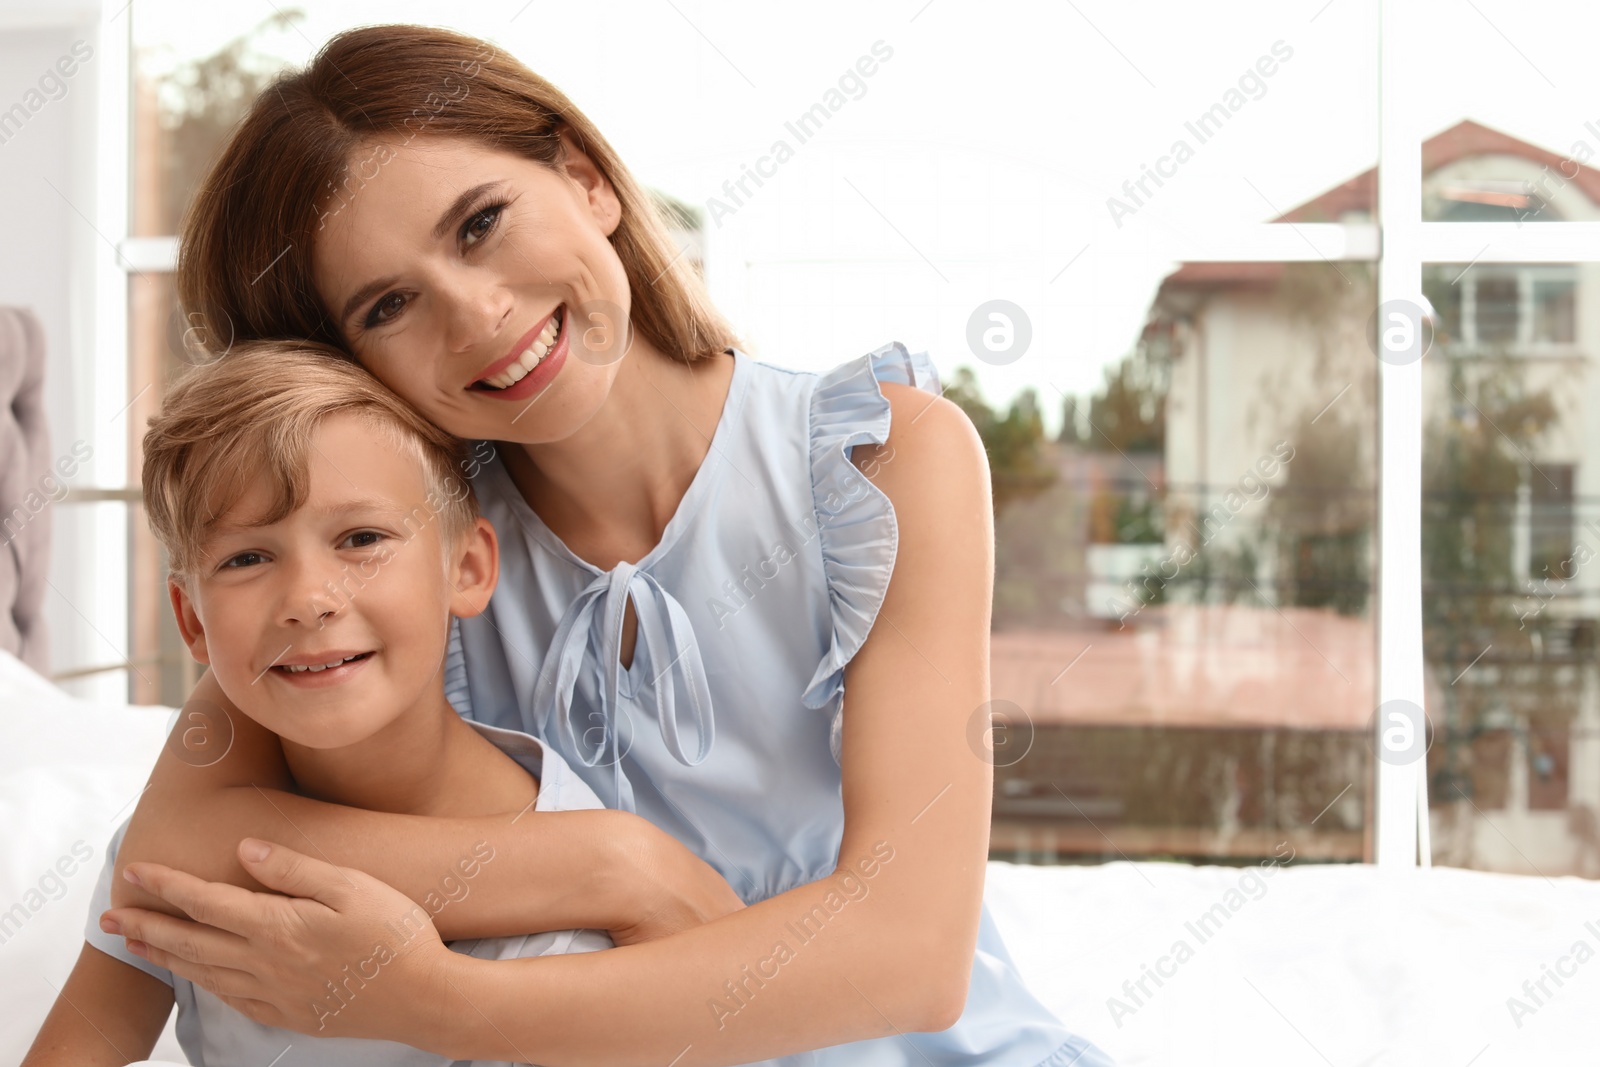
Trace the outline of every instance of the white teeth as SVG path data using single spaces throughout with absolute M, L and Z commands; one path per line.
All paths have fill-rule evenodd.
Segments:
M 356 654 L 341 660 L 321 665 L 307 665 L 303 666 L 289 665 L 283 665 L 285 670 L 292 673 L 313 672 L 320 672 L 357 659 L 362 654 Z
M 506 388 L 521 380 L 541 361 L 554 345 L 562 324 L 554 315 L 539 336 L 511 365 L 501 372 L 484 380 L 486 384 L 498 389 Z

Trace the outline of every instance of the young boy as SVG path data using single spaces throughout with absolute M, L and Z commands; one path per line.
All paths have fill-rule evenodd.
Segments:
M 442 668 L 452 616 L 474 616 L 486 607 L 498 572 L 497 541 L 460 471 L 462 445 L 414 413 L 361 369 L 320 345 L 275 342 L 250 345 L 193 371 L 176 386 L 146 435 L 143 486 L 150 525 L 169 553 L 171 598 L 179 629 L 195 660 L 209 665 L 225 694 L 242 713 L 279 735 L 296 792 L 345 805 L 409 814 L 470 816 L 603 807 L 595 795 L 556 754 L 533 737 L 462 720 L 444 697 Z M 195 985 L 127 951 L 123 937 L 101 931 L 98 916 L 111 905 L 110 880 L 126 821 L 112 838 L 86 928 L 86 946 L 23 1066 L 117 1064 L 148 1056 L 176 1002 L 178 1038 L 192 1065 L 266 1067 L 293 1045 L 288 1062 L 324 1065 L 445 1065 L 444 1058 L 393 1042 L 310 1036 L 258 1024 Z M 488 959 L 598 950 L 613 946 L 605 931 L 572 930 L 450 943 L 452 949 Z M 483 842 L 464 849 L 460 872 L 467 879 L 494 855 Z M 339 992 L 330 990 L 327 1011 L 340 1010 Z M 449 899 L 461 884 L 450 873 Z

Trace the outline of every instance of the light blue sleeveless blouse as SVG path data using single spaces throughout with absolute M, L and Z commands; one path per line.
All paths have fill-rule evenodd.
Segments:
M 889 582 L 897 547 L 897 525 L 890 501 L 849 460 L 853 446 L 887 440 L 891 413 L 878 382 L 891 380 L 939 393 L 937 370 L 927 356 L 891 343 L 824 374 L 793 371 L 754 360 L 737 349 L 730 388 L 710 449 L 657 546 L 640 560 L 603 571 L 574 555 L 525 502 L 497 456 L 473 477 L 480 505 L 500 536 L 500 581 L 486 612 L 457 622 L 446 667 L 446 693 L 463 716 L 493 712 L 492 725 L 527 731 L 555 749 L 608 807 L 637 813 L 672 834 L 724 876 L 747 904 L 833 874 L 843 833 L 840 752 L 844 668 L 866 640 Z M 792 1067 L 999 1065 L 1100 1067 L 1111 1062 L 1102 1050 L 1068 1031 L 1024 986 L 985 904 L 965 1011 L 951 1029 L 847 1043 L 768 1062 Z M 631 667 L 620 666 L 621 631 L 627 597 L 634 601 L 639 626 Z

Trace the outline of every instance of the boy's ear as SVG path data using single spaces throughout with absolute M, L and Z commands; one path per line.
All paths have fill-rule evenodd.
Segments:
M 189 593 L 180 579 L 169 575 L 169 593 L 178 629 L 192 656 L 197 662 L 209 664 L 209 656 L 205 635 Z
M 451 584 L 455 591 L 451 600 L 450 612 L 457 617 L 471 617 L 481 613 L 486 608 L 498 579 L 498 542 L 494 528 L 488 520 L 478 516 L 471 528 L 459 537 L 451 556 Z

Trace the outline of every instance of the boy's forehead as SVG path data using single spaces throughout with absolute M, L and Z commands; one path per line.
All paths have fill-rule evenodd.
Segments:
M 340 483 L 347 488 L 382 483 L 391 495 L 410 496 L 428 481 L 422 446 L 408 432 L 387 419 L 369 412 L 337 412 L 322 419 L 315 429 L 307 458 L 312 473 L 320 468 L 330 484 Z
M 428 510 L 425 500 L 403 501 L 386 496 L 368 493 L 354 494 L 345 497 L 328 500 L 308 500 L 291 509 L 281 518 L 271 519 L 271 510 L 263 504 L 245 506 L 242 502 L 228 509 L 209 526 L 213 534 L 219 536 L 235 532 L 258 529 L 298 517 L 335 520 L 350 516 L 368 516 L 398 519 Z
M 208 538 L 252 530 L 297 518 L 332 520 L 355 516 L 396 520 L 430 511 L 429 476 L 419 448 L 405 447 L 402 436 L 393 428 L 350 413 L 339 413 L 321 421 L 303 459 L 304 498 L 285 510 L 292 492 L 285 474 L 265 471 L 213 509 L 216 517 L 207 523 Z

